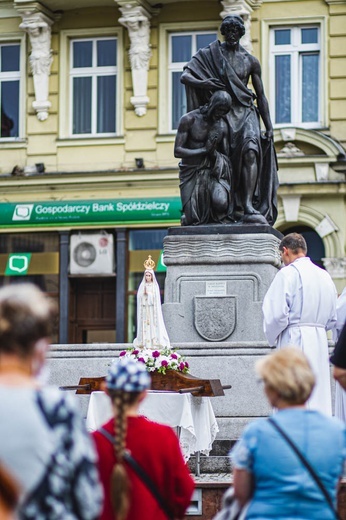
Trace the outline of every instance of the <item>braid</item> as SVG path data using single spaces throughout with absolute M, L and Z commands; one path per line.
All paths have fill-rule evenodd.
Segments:
M 138 392 L 125 392 L 120 390 L 111 392 L 111 396 L 116 411 L 114 419 L 114 451 L 116 460 L 111 477 L 111 499 L 114 512 L 118 520 L 125 520 L 127 515 L 130 503 L 129 498 L 130 484 L 126 468 L 123 463 L 123 457 L 126 447 L 127 417 L 126 413 L 127 407 L 136 400 L 138 396 Z

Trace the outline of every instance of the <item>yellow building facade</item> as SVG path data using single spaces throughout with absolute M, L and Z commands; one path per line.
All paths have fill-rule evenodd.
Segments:
M 56 340 L 61 342 L 132 341 L 135 330 L 135 295 L 147 254 L 151 254 L 158 264 L 159 280 L 163 289 L 162 242 L 168 227 L 180 224 L 181 210 L 177 161 L 173 153 L 177 124 L 186 107 L 184 91 L 179 79 L 182 67 L 199 48 L 218 38 L 220 22 L 227 14 L 241 14 L 247 29 L 242 44 L 260 60 L 264 85 L 275 129 L 275 144 L 278 156 L 280 187 L 278 192 L 279 214 L 275 227 L 284 233 L 296 229 L 306 236 L 311 257 L 330 272 L 340 293 L 346 283 L 346 0 L 221 0 L 197 1 L 107 0 L 46 0 L 42 2 L 24 0 L 0 1 L 0 102 L 1 106 L 0 169 L 0 278 L 2 285 L 23 279 L 34 281 L 60 301 L 60 322 Z

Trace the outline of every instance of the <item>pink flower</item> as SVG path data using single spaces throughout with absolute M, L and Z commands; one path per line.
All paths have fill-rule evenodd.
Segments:
M 136 359 L 139 360 L 137 361 L 144 363 L 145 363 L 145 359 L 142 357 Z
M 131 353 L 136 356 L 137 355 L 139 354 L 139 350 L 135 350 Z
M 185 367 L 188 368 L 189 368 L 189 364 L 186 360 L 185 362 Z
M 161 362 L 161 366 L 167 367 L 168 365 L 168 364 L 167 360 L 162 360 Z
M 178 358 L 177 354 L 173 353 L 170 355 L 171 359 L 178 359 Z
M 119 357 L 125 356 L 126 355 L 126 351 L 121 351 L 119 355 Z
M 182 361 L 179 365 L 179 370 L 183 371 L 185 367 L 185 363 L 183 362 Z
M 154 351 L 152 354 L 152 355 L 154 358 L 158 358 L 160 356 L 160 352 L 158 351 Z

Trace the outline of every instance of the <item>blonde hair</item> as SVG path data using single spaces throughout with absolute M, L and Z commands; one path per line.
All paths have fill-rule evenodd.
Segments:
M 276 392 L 280 398 L 288 403 L 295 405 L 300 405 L 305 403 L 311 394 L 315 384 L 315 377 L 307 358 L 298 348 L 290 347 L 286 347 L 275 352 L 263 358 L 256 363 L 256 371 L 263 380 L 266 386 Z
M 0 353 L 15 354 L 24 357 L 31 355 L 37 341 L 51 336 L 53 326 L 57 313 L 56 304 L 37 287 L 30 283 L 10 285 L 0 289 Z
M 121 390 L 112 390 L 108 389 L 108 391 L 113 403 L 115 411 L 114 422 L 114 450 L 116 461 L 112 471 L 110 486 L 110 494 L 112 506 L 115 514 L 118 520 L 125 520 L 128 513 L 130 502 L 129 496 L 130 492 L 130 483 L 126 468 L 123 462 L 123 458 L 126 447 L 127 419 L 126 411 L 129 406 L 136 402 L 141 392 L 128 392 Z

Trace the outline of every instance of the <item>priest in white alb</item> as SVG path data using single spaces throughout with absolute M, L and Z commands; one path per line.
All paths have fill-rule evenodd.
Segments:
M 336 343 L 346 322 L 346 287 L 345 287 L 338 299 L 336 304 L 337 320 L 336 326 L 333 332 L 333 338 Z M 337 380 L 335 390 L 335 416 L 346 422 L 346 391 L 340 385 Z
M 311 397 L 307 403 L 308 408 L 318 410 L 329 415 L 332 415 L 330 375 L 327 330 L 333 329 L 336 324 L 336 307 L 337 291 L 329 273 L 315 265 L 307 256 L 307 248 L 305 240 L 302 236 L 296 233 L 291 233 L 283 238 L 279 246 L 280 253 L 284 266 L 276 275 L 264 298 L 263 304 L 264 326 L 264 331 L 270 345 L 279 348 L 287 346 L 295 346 L 301 349 L 309 360 L 316 377 L 316 385 Z

